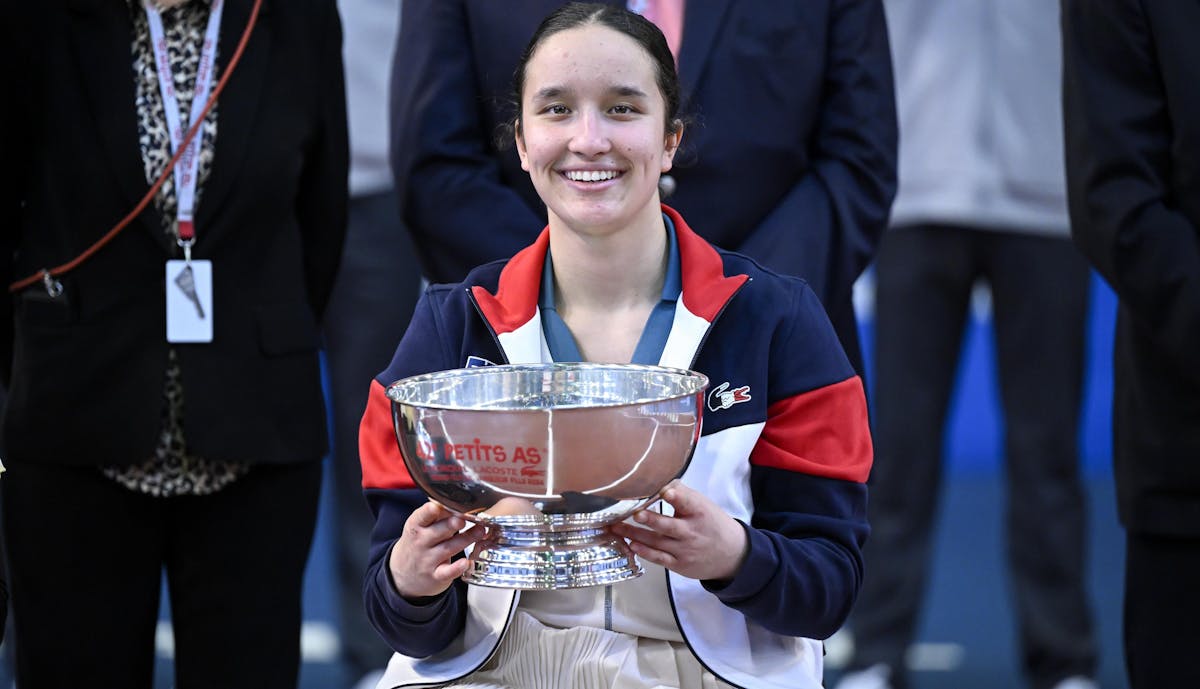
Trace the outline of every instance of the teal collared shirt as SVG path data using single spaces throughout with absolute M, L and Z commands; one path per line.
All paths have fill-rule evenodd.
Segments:
M 668 264 L 661 297 L 648 318 L 632 358 L 632 363 L 654 365 L 659 362 L 674 320 L 675 307 L 682 290 L 680 259 L 675 228 L 671 219 L 663 214 L 668 236 Z M 552 257 L 548 248 L 540 288 L 539 307 L 543 329 L 552 358 L 556 362 L 579 362 L 584 361 L 573 335 L 555 308 L 555 300 Z

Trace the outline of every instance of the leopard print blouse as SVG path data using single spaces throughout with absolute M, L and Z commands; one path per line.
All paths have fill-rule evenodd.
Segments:
M 172 346 L 168 355 L 161 426 L 153 455 L 137 465 L 103 467 L 104 474 L 129 489 L 157 497 L 210 494 L 228 485 L 249 470 L 246 464 L 205 459 L 189 453 L 183 431 L 184 391 L 178 355 Z M 164 107 L 160 92 L 148 21 L 140 0 L 127 0 L 133 22 L 132 51 L 140 148 L 147 182 L 152 184 L 170 160 L 172 154 Z M 208 20 L 211 0 L 191 0 L 161 13 L 182 123 L 188 123 L 200 50 Z M 201 142 L 196 202 L 198 209 L 206 181 L 211 171 L 217 127 L 217 109 L 215 105 L 208 113 L 200 130 Z M 163 220 L 163 231 L 173 237 L 177 236 L 176 201 L 174 181 L 172 176 L 160 189 L 153 201 Z

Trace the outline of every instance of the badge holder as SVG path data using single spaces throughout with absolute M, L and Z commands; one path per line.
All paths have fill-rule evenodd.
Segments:
M 166 340 L 171 343 L 211 343 L 213 336 L 212 263 L 208 260 L 191 260 L 191 240 L 180 239 L 179 243 L 184 252 L 184 260 L 173 259 L 166 262 L 165 276 L 166 284 Z

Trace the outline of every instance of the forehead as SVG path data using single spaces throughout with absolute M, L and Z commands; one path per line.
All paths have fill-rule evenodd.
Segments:
M 591 24 L 558 32 L 543 39 L 531 57 L 526 67 L 525 82 L 525 96 L 548 86 L 565 87 L 580 87 L 593 83 L 605 85 L 619 84 L 640 85 L 645 93 L 657 92 L 654 64 L 650 54 L 634 39 L 620 32 L 602 25 Z

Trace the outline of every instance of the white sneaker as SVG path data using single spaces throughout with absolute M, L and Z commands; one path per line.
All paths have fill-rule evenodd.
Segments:
M 889 681 L 891 672 L 890 668 L 883 664 L 877 664 L 863 670 L 845 673 L 833 689 L 893 689 Z M 1067 689 L 1075 689 L 1068 686 Z
M 1082 676 L 1072 676 L 1061 681 L 1053 687 L 1056 689 L 1098 689 L 1097 683 L 1090 678 Z

